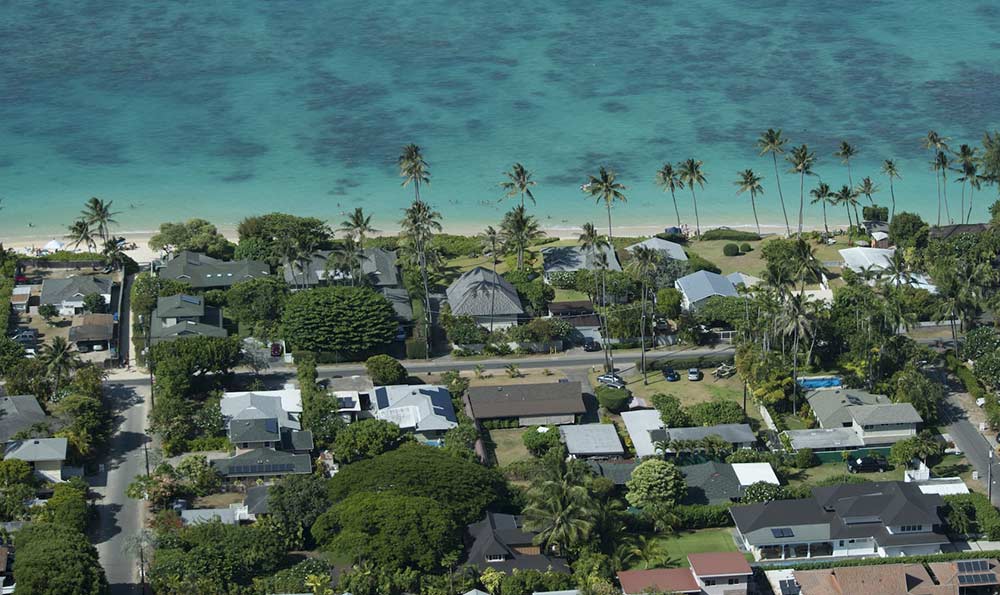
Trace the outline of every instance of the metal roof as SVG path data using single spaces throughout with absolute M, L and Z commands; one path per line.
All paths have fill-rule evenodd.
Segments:
M 568 453 L 572 455 L 582 456 L 623 455 L 624 450 L 614 424 L 589 424 L 560 426 L 559 431 L 566 445 Z
M 580 270 L 598 270 L 597 251 L 576 246 L 555 246 L 543 248 L 541 252 L 543 257 L 543 267 L 546 274 L 562 272 L 574 272 Z M 613 248 L 609 246 L 603 246 L 599 249 L 607 256 L 608 270 L 621 272 L 622 268 Z
M 657 237 L 653 237 L 629 246 L 625 250 L 632 252 L 639 247 L 647 247 L 663 254 L 666 258 L 683 261 L 689 260 L 683 248 L 680 244 L 666 240 Z
M 34 396 L 25 395 L 7 396 L 0 398 L 0 442 L 6 442 L 19 432 L 29 428 L 34 424 L 46 422 L 47 418 L 38 401 Z
M 731 281 L 722 275 L 702 270 L 677 279 L 674 284 L 686 297 L 689 303 L 693 304 L 713 296 L 734 297 L 739 295 Z
M 785 432 L 791 442 L 792 448 L 796 450 L 803 449 L 836 449 L 847 450 L 864 447 L 864 442 L 852 428 L 829 428 L 823 429 L 789 430 Z
M 375 387 L 372 396 L 372 404 L 376 417 L 394 423 L 401 428 L 418 432 L 429 431 L 445 431 L 458 425 L 456 416 L 449 391 L 444 386 L 430 385 L 391 385 Z
M 468 389 L 467 395 L 474 419 L 486 419 L 557 415 L 582 414 L 586 412 L 586 407 L 583 401 L 580 382 L 560 382 L 556 383 L 521 384 L 503 386 L 490 386 L 472 387 Z
M 922 418 L 911 403 L 894 403 L 887 405 L 865 405 L 848 408 L 848 412 L 857 423 L 862 426 L 885 424 L 918 424 L 923 422 Z
M 882 270 L 888 267 L 891 263 L 895 249 L 872 248 L 866 247 L 853 247 L 839 250 L 839 252 L 844 262 L 844 266 L 856 272 L 861 272 L 866 269 Z
M 39 438 L 7 442 L 4 453 L 4 459 L 20 459 L 28 462 L 45 461 L 64 461 L 66 457 L 68 442 L 66 438 Z
M 497 315 L 516 315 L 525 313 L 514 286 L 500 275 L 482 267 L 476 267 L 462 275 L 449 286 L 446 291 L 448 303 L 454 315 L 482 316 Z

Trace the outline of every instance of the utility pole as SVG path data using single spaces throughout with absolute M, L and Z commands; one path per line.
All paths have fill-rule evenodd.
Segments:
M 992 505 L 992 484 L 993 464 L 993 460 L 994 456 L 993 447 L 988 443 L 989 447 L 990 447 L 988 463 L 988 500 Z

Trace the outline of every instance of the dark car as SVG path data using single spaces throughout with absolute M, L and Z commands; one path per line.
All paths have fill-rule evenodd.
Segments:
M 671 367 L 666 367 L 662 369 L 662 373 L 666 381 L 671 382 L 676 382 L 680 380 L 680 374 Z
M 283 353 L 283 349 L 282 344 L 278 343 L 272 343 L 270 347 L 270 351 L 271 357 L 280 357 Z
M 602 345 L 598 342 L 591 338 L 584 339 L 583 348 L 585 352 L 596 352 L 602 350 Z
M 884 458 L 877 456 L 864 456 L 860 457 L 852 458 L 847 461 L 847 468 L 849 473 L 860 473 L 883 472 L 888 470 L 889 466 L 887 462 Z

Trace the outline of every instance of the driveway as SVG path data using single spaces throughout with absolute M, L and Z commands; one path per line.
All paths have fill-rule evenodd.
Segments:
M 139 584 L 139 553 L 135 545 L 144 526 L 146 503 L 128 498 L 125 493 L 128 486 L 136 477 L 146 473 L 146 455 L 144 447 L 149 439 L 145 432 L 149 407 L 149 383 L 135 385 L 131 380 L 115 383 L 113 377 L 107 386 L 115 411 L 117 427 L 111 441 L 108 455 L 102 462 L 105 471 L 89 479 L 99 498 L 97 505 L 98 519 L 92 536 L 111 587 L 111 595 L 134 595 L 142 592 Z

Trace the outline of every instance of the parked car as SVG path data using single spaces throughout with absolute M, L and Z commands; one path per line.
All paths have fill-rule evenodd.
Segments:
M 281 343 L 274 342 L 270 346 L 270 353 L 271 357 L 281 357 L 283 353 L 283 348 Z
M 666 381 L 671 382 L 676 382 L 680 380 L 680 375 L 671 367 L 666 367 L 662 369 L 662 373 Z
M 583 344 L 583 348 L 585 352 L 596 352 L 602 350 L 602 345 L 598 342 L 591 338 L 586 338 Z
M 628 391 L 625 383 L 617 381 L 612 381 L 608 382 L 601 383 L 606 387 L 611 388 Z
M 696 368 L 689 368 L 687 375 L 687 379 L 690 381 L 699 381 L 702 379 L 703 375 L 700 369 Z
M 858 473 L 883 472 L 889 470 L 889 464 L 883 457 L 871 455 L 873 456 L 865 456 L 849 459 L 847 462 L 847 468 L 849 473 Z
M 621 377 L 616 374 L 612 373 L 607 373 L 601 375 L 597 377 L 597 381 L 603 384 L 607 385 L 610 383 L 618 383 L 624 385 L 625 383 Z

